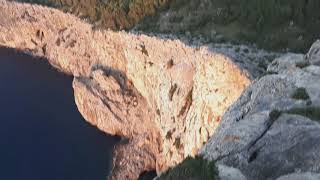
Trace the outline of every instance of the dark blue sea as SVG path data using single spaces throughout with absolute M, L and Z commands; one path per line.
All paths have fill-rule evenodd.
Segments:
M 12 49 L 0 48 L 0 180 L 105 180 L 111 169 L 112 161 L 112 151 L 117 139 L 102 132 L 85 121 L 77 109 L 74 99 L 72 85 L 72 77 L 62 74 L 51 67 L 46 60 L 35 59 L 30 56 Z

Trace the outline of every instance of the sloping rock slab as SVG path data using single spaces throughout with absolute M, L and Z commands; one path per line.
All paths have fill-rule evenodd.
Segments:
M 308 111 L 311 109 L 319 110 L 320 102 L 320 68 L 316 63 L 318 56 L 314 55 L 319 50 L 312 49 L 313 55 L 306 56 L 301 55 L 289 54 L 275 60 L 267 69 L 273 73 L 263 77 L 252 84 L 244 93 L 240 98 L 224 115 L 221 124 L 205 146 L 202 148 L 201 153 L 211 160 L 216 160 L 220 163 L 240 169 L 248 179 L 274 179 L 283 175 L 295 172 L 320 172 L 320 126 L 319 122 L 320 118 L 316 116 L 309 116 Z M 297 89 L 303 89 L 309 98 L 294 98 L 293 94 L 297 92 Z M 305 113 L 297 113 L 292 109 L 302 109 L 306 111 Z M 301 63 L 306 64 L 301 67 Z

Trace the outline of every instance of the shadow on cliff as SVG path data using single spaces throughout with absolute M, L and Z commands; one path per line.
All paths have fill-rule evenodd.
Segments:
M 38 58 L 19 50 L 0 46 L 0 80 L 1 86 L 0 90 L 1 98 L 0 104 L 1 110 L 1 135 L 0 139 L 1 145 L 0 155 L 1 161 L 0 166 L 2 170 L 0 179 L 27 179 L 40 180 L 45 179 L 49 180 L 58 179 L 62 180 L 71 179 L 77 179 L 81 180 L 90 179 L 105 179 L 106 173 L 112 169 L 112 152 L 114 144 L 120 141 L 118 137 L 111 136 L 99 130 L 85 121 L 79 112 L 74 101 L 74 96 L 72 86 L 72 81 L 73 77 L 62 73 L 51 66 L 45 58 Z

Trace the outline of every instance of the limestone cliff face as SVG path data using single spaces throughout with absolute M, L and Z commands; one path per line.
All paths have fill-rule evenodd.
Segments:
M 144 40 L 141 47 L 141 40 L 129 38 L 125 41 L 129 42 L 128 47 L 125 51 L 125 55 L 128 63 L 127 68 L 128 76 L 138 90 L 147 101 L 149 106 L 154 110 L 155 116 L 154 120 L 157 126 L 160 130 L 161 138 L 163 143 L 161 156 L 158 169 L 163 171 L 168 166 L 172 166 L 184 159 L 188 155 L 195 155 L 197 152 L 212 134 L 219 123 L 219 121 L 224 112 L 240 95 L 243 90 L 250 82 L 238 67 L 231 62 L 226 56 L 211 53 L 203 47 L 198 50 L 186 46 L 177 41 L 170 41 L 151 39 L 145 36 L 141 36 Z
M 90 25 L 83 22 L 71 15 L 52 9 L 34 5 L 22 4 L 0 0 L 0 45 L 16 48 L 32 53 L 33 55 L 46 57 L 51 64 L 58 69 L 75 77 L 73 84 L 75 99 L 79 110 L 85 119 L 106 133 L 123 137 L 123 141 L 115 148 L 114 167 L 111 179 L 137 179 L 141 172 L 156 169 L 159 173 L 180 162 L 188 155 L 195 155 L 202 146 L 214 132 L 227 108 L 239 97 L 244 89 L 250 84 L 249 73 L 227 56 L 215 53 L 205 46 L 196 48 L 186 45 L 178 40 L 119 32 L 105 31 L 94 31 Z

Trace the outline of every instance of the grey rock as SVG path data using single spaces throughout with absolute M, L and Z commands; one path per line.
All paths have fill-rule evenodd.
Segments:
M 233 62 L 243 69 L 247 71 L 249 76 L 253 79 L 258 77 L 265 73 L 267 67 L 271 62 L 273 60 L 277 57 L 281 56 L 281 54 L 279 53 L 271 52 L 259 49 L 257 47 L 251 46 L 241 45 L 227 44 L 229 43 L 223 44 L 219 44 L 213 43 L 208 46 L 211 52 L 212 51 L 213 52 L 222 54 L 228 57 L 233 60 Z
M 320 172 L 320 123 L 303 116 L 294 114 L 288 114 L 288 110 L 295 108 L 306 108 L 309 106 L 320 107 L 320 67 L 312 64 L 304 67 L 297 67 L 296 64 L 306 61 L 303 55 L 292 54 L 288 54 L 272 62 L 267 69 L 275 73 L 266 75 L 252 83 L 242 95 L 229 109 L 223 117 L 220 125 L 213 135 L 200 151 L 200 154 L 211 160 L 216 160 L 218 164 L 222 164 L 237 168 L 249 179 L 275 179 L 284 175 L 296 172 Z M 310 98 L 309 100 L 297 99 L 292 98 L 293 93 L 298 89 L 304 87 Z M 281 115 L 269 116 L 276 111 L 282 112 Z
M 319 180 L 320 178 L 320 174 L 316 173 L 307 172 L 305 173 L 295 173 L 283 176 L 280 177 L 275 180 Z
M 312 46 L 306 56 L 306 59 L 312 64 L 320 66 L 320 40 L 317 40 Z
M 298 68 L 297 65 L 298 64 L 303 64 L 303 63 L 307 64 L 309 62 L 303 57 L 305 56 L 301 54 L 297 54 L 289 53 L 285 55 L 275 59 L 268 67 L 267 71 L 270 72 L 277 73 L 281 73 L 285 72 L 289 70 L 294 70 Z
M 235 168 L 230 167 L 223 165 L 218 165 L 219 175 L 220 180 L 247 180 L 247 179 L 241 172 L 241 171 Z

